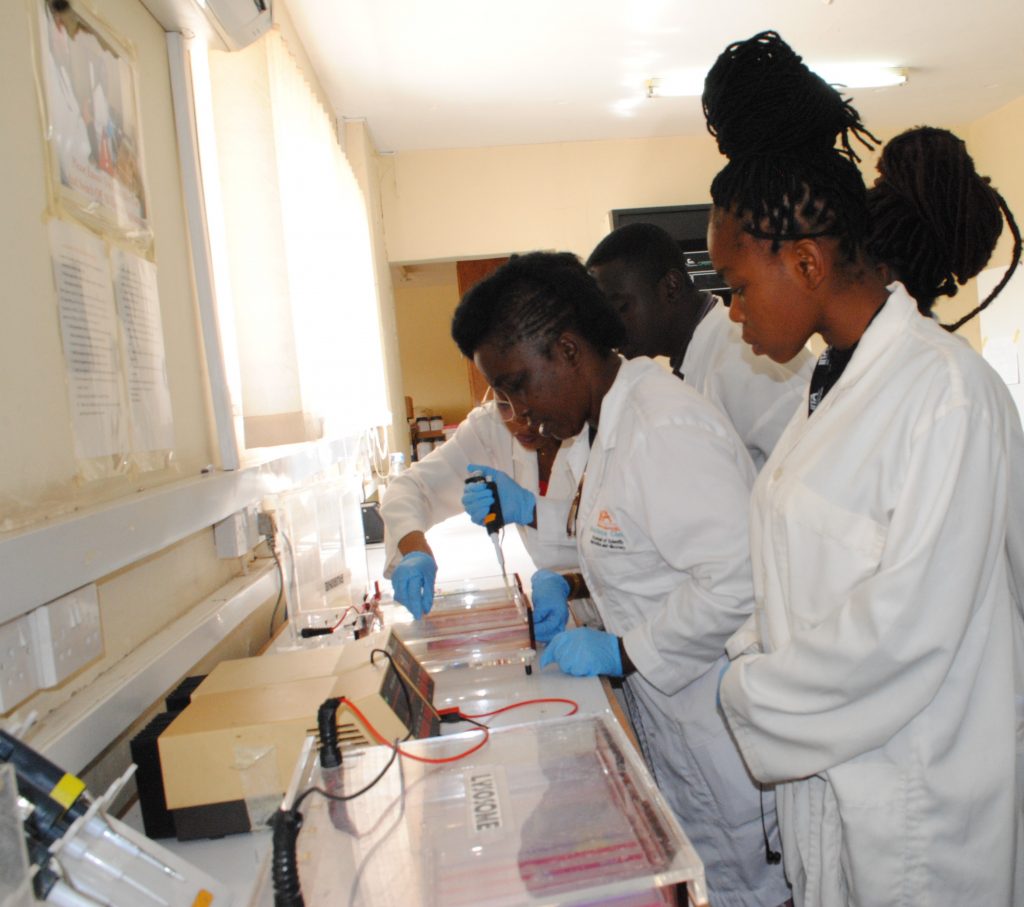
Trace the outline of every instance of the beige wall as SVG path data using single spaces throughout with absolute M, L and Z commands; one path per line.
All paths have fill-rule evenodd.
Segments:
M 98 15 L 136 49 L 145 169 L 155 244 L 158 282 L 176 439 L 171 468 L 98 482 L 86 482 L 76 475 L 63 357 L 46 232 L 46 181 L 41 119 L 36 100 L 32 34 L 26 9 L 36 9 L 36 0 L 19 1 L 0 32 L 0 71 L 5 89 L 0 94 L 0 114 L 7 150 L 0 173 L 0 271 L 3 275 L 3 329 L 0 334 L 0 503 L 0 533 L 44 527 L 51 518 L 97 503 L 114 503 L 149 487 L 199 475 L 216 457 L 190 260 L 164 32 L 138 0 L 92 0 Z M 50 712 L 73 698 L 125 656 L 243 571 L 242 561 L 217 558 L 211 527 L 203 527 L 179 542 L 97 581 L 105 654 L 55 689 L 40 692 L 18 707 L 19 712 L 36 709 L 44 726 Z M 206 658 L 254 654 L 267 641 L 271 598 Z M 89 776 L 99 788 L 129 762 L 125 739 L 120 739 L 91 767 Z M 307 60 L 299 47 L 296 59 Z
M 395 301 L 405 393 L 412 397 L 416 415 L 430 414 L 443 416 L 446 424 L 461 421 L 469 410 L 471 402 L 466 363 L 450 335 L 451 316 L 459 300 L 455 269 L 453 264 L 449 269 L 450 281 L 424 286 L 395 284 Z
M 1024 96 L 989 115 L 974 122 L 965 137 L 979 172 L 991 177 L 993 186 L 1003 195 L 1014 214 L 1019 226 L 1024 224 Z M 1010 259 L 1011 243 L 1008 231 L 1004 231 L 990 265 L 1007 265 Z
M 566 249 L 585 257 L 610 228 L 611 209 L 709 202 L 709 182 L 724 163 L 711 136 L 404 152 L 382 158 L 382 198 L 388 257 L 392 263 L 493 256 L 537 248 Z M 989 175 L 1024 219 L 1024 125 L 1024 98 L 974 123 L 952 128 L 967 140 L 980 171 Z M 951 300 L 940 302 L 936 310 L 942 320 L 951 322 L 978 303 L 973 280 Z M 977 318 L 959 332 L 976 348 L 981 348 Z M 1004 232 L 992 264 L 1005 264 L 1009 257 L 1008 230 Z M 868 182 L 874 181 L 875 154 L 865 153 L 861 167 Z M 897 124 L 877 131 L 883 140 L 914 124 Z
M 438 151 L 406 151 L 386 158 L 382 191 L 388 256 L 392 263 L 496 256 L 538 248 L 569 250 L 585 257 L 610 228 L 609 212 L 616 208 L 709 202 L 708 186 L 723 162 L 711 136 L 587 142 Z

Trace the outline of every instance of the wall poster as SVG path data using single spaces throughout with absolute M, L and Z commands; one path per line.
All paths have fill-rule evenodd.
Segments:
M 49 153 L 52 201 L 55 207 L 105 234 L 147 249 L 152 245 L 142 161 L 142 145 L 135 60 L 130 47 L 76 3 L 56 13 L 46 0 L 38 0 L 38 53 L 44 134 Z

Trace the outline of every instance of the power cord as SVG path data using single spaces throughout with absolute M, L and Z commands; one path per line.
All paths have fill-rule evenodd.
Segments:
M 272 532 L 264 536 L 276 564 L 279 576 L 279 591 L 271 614 L 269 626 L 268 637 L 272 639 L 274 632 L 274 625 L 277 612 L 282 602 L 284 593 L 285 581 L 283 566 L 277 550 L 276 541 Z

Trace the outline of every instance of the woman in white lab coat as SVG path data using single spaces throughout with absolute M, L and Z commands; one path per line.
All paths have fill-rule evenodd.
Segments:
M 1007 543 L 1008 509 L 1022 506 L 1011 459 L 1022 450 L 1021 428 L 1002 381 L 967 345 L 921 314 L 901 283 L 888 284 L 863 250 L 868 230 L 866 195 L 856 165 L 832 145 L 861 128 L 856 113 L 772 32 L 729 47 L 709 73 L 703 99 L 710 129 L 731 161 L 712 183 L 713 212 L 709 238 L 713 263 L 734 289 L 731 313 L 755 351 L 784 362 L 817 331 L 829 345 L 815 371 L 807 410 L 794 417 L 756 481 L 750 522 L 756 620 L 729 643 L 736 659 L 721 680 L 720 702 L 752 775 L 776 787 L 784 860 L 797 905 L 1020 904 L 1024 838 L 1018 777 L 1022 692 L 1013 679 L 1024 653 L 1021 617 L 1011 589 Z
M 537 568 L 572 569 L 576 564 L 575 547 L 564 535 L 564 507 L 573 494 L 587 457 L 586 438 L 563 444 L 542 438 L 524 422 L 514 420 L 506 407 L 493 400 L 471 411 L 450 439 L 389 483 L 380 511 L 385 525 L 386 565 L 384 575 L 392 580 L 396 598 L 418 617 L 430 611 L 437 566 L 425 534 L 430 527 L 463 511 L 462 498 L 470 464 L 486 465 L 504 473 L 535 495 L 535 525 L 516 524 L 526 548 Z
M 715 704 L 716 682 L 724 662 L 724 642 L 746 619 L 752 607 L 746 527 L 749 490 L 755 471 L 743 444 L 723 414 L 706 399 L 646 357 L 625 362 L 612 351 L 622 340 L 622 325 L 576 257 L 548 252 L 517 256 L 466 294 L 453 317 L 453 335 L 461 349 L 528 422 L 554 438 L 590 437 L 590 456 L 563 521 L 563 532 L 575 538 L 582 572 L 606 629 L 576 628 L 557 634 L 541 658 L 571 674 L 625 676 L 638 736 L 656 779 L 705 864 L 711 900 L 718 907 L 780 905 L 788 899 L 788 885 L 768 853 L 776 841 L 772 800 L 749 778 Z

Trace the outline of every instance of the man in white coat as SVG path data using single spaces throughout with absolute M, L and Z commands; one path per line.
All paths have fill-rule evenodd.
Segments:
M 637 356 L 668 357 L 673 373 L 722 408 L 743 441 L 759 471 L 794 412 L 804 403 L 814 360 L 805 348 L 784 365 L 756 356 L 743 341 L 739 326 L 732 323 L 721 297 L 695 289 L 686 268 L 685 255 L 677 242 L 663 229 L 654 224 L 638 223 L 619 227 L 600 242 L 587 260 L 588 269 L 626 327 L 626 341 L 619 351 L 629 359 Z
M 396 598 L 418 618 L 431 610 L 437 565 L 425 534 L 430 527 L 463 511 L 463 497 L 469 465 L 487 465 L 533 493 L 534 519 L 516 523 L 529 556 L 537 567 L 558 570 L 572 569 L 576 566 L 575 545 L 564 536 L 564 512 L 588 457 L 586 436 L 565 444 L 541 437 L 533 428 L 513 418 L 506 405 L 490 401 L 471 411 L 459 426 L 454 436 L 389 483 L 380 511 L 385 525 L 386 575 L 392 582 Z
M 554 438 L 591 437 L 590 456 L 561 526 L 576 542 L 582 572 L 606 629 L 576 628 L 555 634 L 542 655 L 541 665 L 555 663 L 567 674 L 625 676 L 645 756 L 659 785 L 704 862 L 711 901 L 717 907 L 774 907 L 786 901 L 790 892 L 773 852 L 778 840 L 771 792 L 763 794 L 745 769 L 715 702 L 717 679 L 725 663 L 724 642 L 745 621 L 752 608 L 747 525 L 749 490 L 755 472 L 744 446 L 724 415 L 706 399 L 647 358 L 625 361 L 612 351 L 622 340 L 622 326 L 577 258 L 568 254 L 536 253 L 515 257 L 467 293 L 453 317 L 453 335 L 463 352 L 530 423 Z

